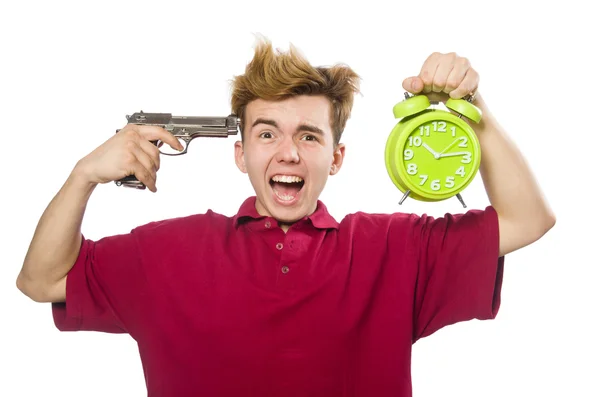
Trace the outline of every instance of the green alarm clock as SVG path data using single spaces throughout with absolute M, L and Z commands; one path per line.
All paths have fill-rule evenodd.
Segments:
M 473 129 L 462 117 L 479 124 L 482 116 L 481 110 L 471 103 L 472 97 L 465 99 L 447 99 L 443 108 L 435 107 L 426 95 L 411 95 L 407 92 L 404 100 L 396 104 L 393 109 L 394 116 L 399 120 L 388 137 L 385 149 L 385 162 L 388 174 L 395 186 L 404 194 L 399 203 L 401 205 L 407 197 L 426 202 L 437 202 L 456 196 L 465 209 L 466 205 L 460 194 L 472 181 L 476 175 L 480 166 L 481 152 L 479 141 Z

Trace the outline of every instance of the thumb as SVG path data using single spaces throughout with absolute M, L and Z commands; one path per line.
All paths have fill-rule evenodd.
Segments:
M 403 88 L 407 91 L 411 93 L 416 94 L 422 91 L 424 87 L 424 83 L 423 82 L 420 78 L 415 76 L 416 77 L 410 77 L 405 79 L 402 84 Z

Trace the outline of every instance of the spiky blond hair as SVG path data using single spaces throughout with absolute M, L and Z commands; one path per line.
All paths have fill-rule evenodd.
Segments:
M 340 140 L 353 106 L 354 94 L 359 92 L 359 76 L 345 64 L 338 64 L 328 67 L 321 66 L 313 67 L 294 45 L 290 43 L 290 51 L 286 53 L 279 50 L 275 53 L 271 41 L 259 35 L 256 45 L 254 57 L 247 65 L 244 74 L 235 76 L 232 82 L 232 90 L 231 103 L 232 112 L 240 117 L 243 138 L 245 109 L 250 102 L 256 99 L 271 100 L 283 100 L 296 95 L 322 95 L 329 99 L 331 104 L 331 125 L 335 146 Z

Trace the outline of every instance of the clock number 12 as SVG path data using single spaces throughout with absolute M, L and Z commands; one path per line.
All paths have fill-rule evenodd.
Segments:
M 446 122 L 442 121 L 438 121 L 440 122 L 432 122 L 433 126 L 433 131 L 438 132 L 446 132 Z M 453 126 L 452 128 L 454 128 Z

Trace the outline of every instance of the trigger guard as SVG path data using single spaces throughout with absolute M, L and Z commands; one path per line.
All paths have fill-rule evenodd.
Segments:
M 159 153 L 166 156 L 177 156 L 182 155 L 187 153 L 188 146 L 189 144 L 189 140 L 181 138 L 177 138 L 184 142 L 181 144 L 184 148 L 181 152 L 171 153 L 162 152 L 160 149 L 161 146 L 163 146 L 164 142 L 160 140 L 154 141 L 153 142 L 159 149 Z

